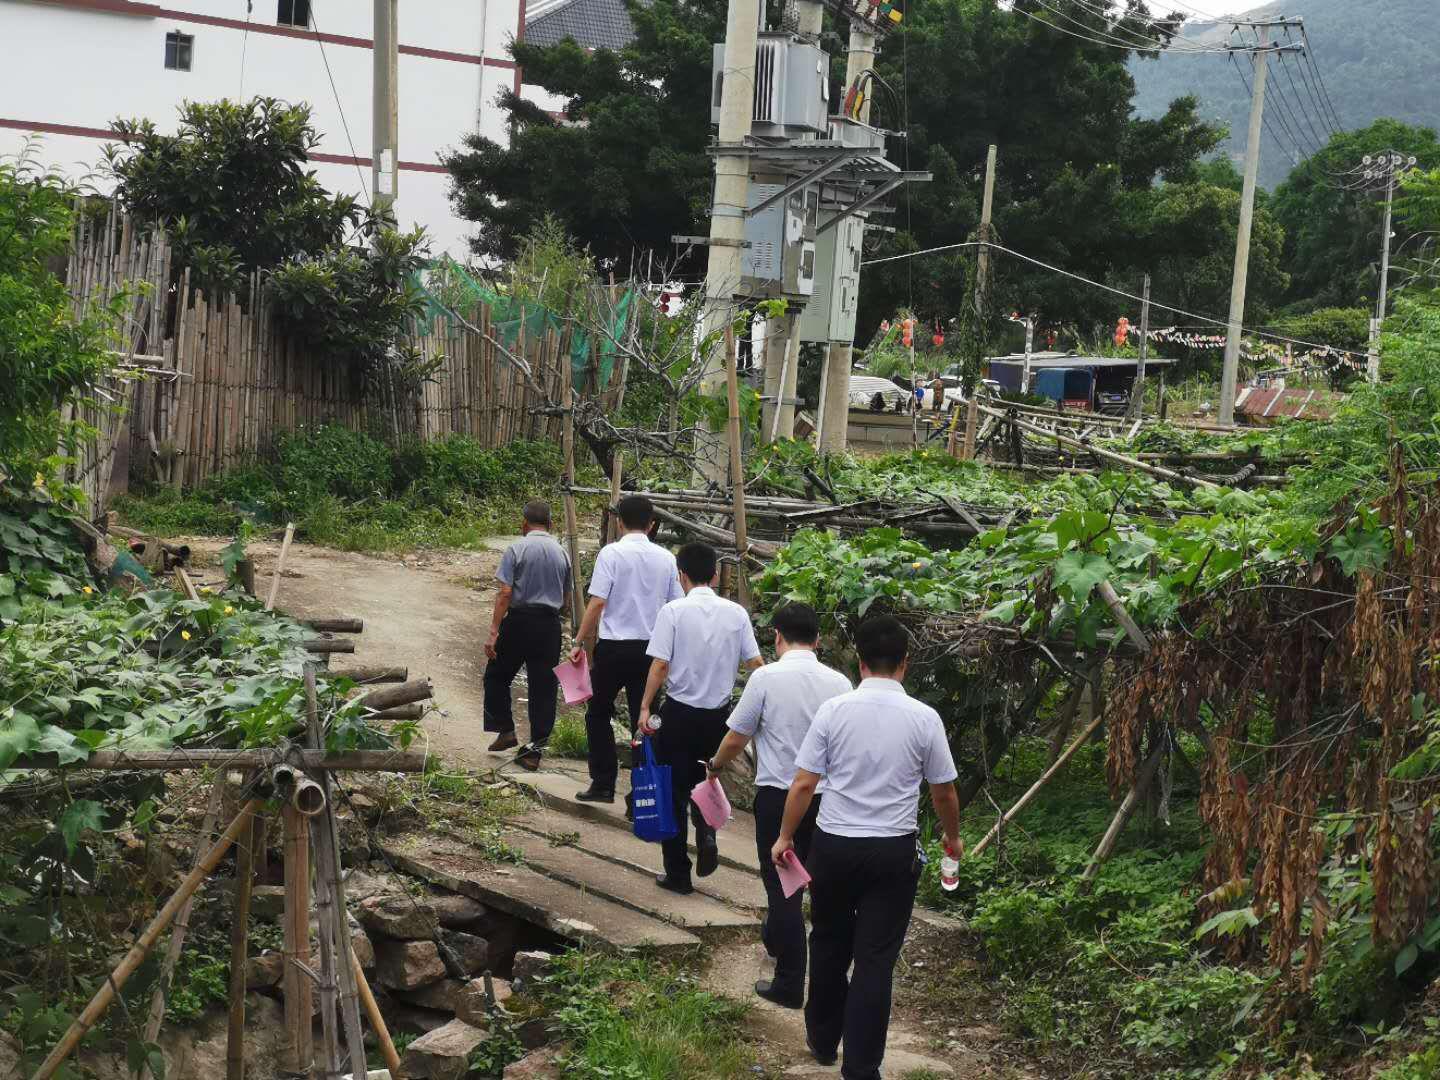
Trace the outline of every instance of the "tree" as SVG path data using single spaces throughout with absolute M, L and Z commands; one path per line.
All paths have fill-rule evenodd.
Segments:
M 1390 149 L 1418 157 L 1420 168 L 1440 167 L 1440 143 L 1434 130 L 1381 119 L 1364 129 L 1335 135 L 1324 149 L 1301 164 L 1275 192 L 1271 205 L 1286 233 L 1285 258 L 1293 273 L 1286 300 L 1298 310 L 1325 307 L 1374 306 L 1378 284 L 1383 194 L 1366 189 L 1351 190 L 1364 157 Z M 1401 248 L 1409 234 L 1401 230 L 1394 243 Z
M 460 215 L 481 225 L 475 247 L 479 254 L 512 257 L 529 231 L 549 214 L 598 257 L 627 260 L 636 252 L 670 252 L 672 235 L 695 232 L 708 204 L 713 165 L 708 156 L 712 43 L 724 39 L 726 0 L 660 0 L 647 4 L 628 2 L 636 34 L 634 43 L 618 53 L 602 49 L 589 54 L 571 39 L 547 48 L 515 43 L 510 48 L 529 81 L 568 99 L 562 120 L 506 91 L 500 102 L 514 121 L 510 146 L 505 148 L 476 133 L 464 137 L 463 149 L 443 159 L 454 179 L 451 197 Z

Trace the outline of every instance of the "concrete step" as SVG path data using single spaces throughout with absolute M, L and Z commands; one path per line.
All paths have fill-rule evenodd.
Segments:
M 659 846 L 641 841 L 632 834 L 606 827 L 599 827 L 548 807 L 541 807 L 511 822 L 514 827 L 548 838 L 564 838 L 595 858 L 635 871 L 652 875 L 660 873 L 661 861 Z M 721 864 L 714 874 L 704 878 L 693 878 L 696 891 L 733 907 L 757 911 L 763 910 L 766 903 L 764 890 L 757 873 Z
M 613 804 L 578 803 L 573 796 L 587 785 L 569 774 L 542 770 L 534 773 L 507 773 L 506 777 L 532 793 L 545 806 L 576 819 L 594 822 L 633 834 L 631 824 L 624 819 L 624 794 L 629 788 L 628 774 L 622 772 L 620 785 Z M 731 822 L 717 832 L 721 864 L 743 871 L 758 873 L 759 863 L 754 841 L 754 818 L 749 813 L 737 810 Z
M 666 953 L 700 947 L 701 940 L 687 930 L 522 865 L 495 866 L 485 853 L 453 837 L 414 833 L 388 841 L 384 846 L 385 854 L 403 871 L 439 887 L 465 895 L 501 911 L 520 917 L 568 938 L 621 951 L 646 948 Z
M 655 884 L 655 871 L 602 859 L 589 852 L 582 844 L 555 843 L 547 836 L 514 827 L 505 829 L 503 836 L 506 843 L 522 855 L 526 866 L 540 873 L 643 914 L 662 919 L 695 933 L 729 937 L 736 931 L 753 929 L 759 926 L 759 918 L 752 912 L 731 907 L 712 897 L 698 892 L 684 896 L 662 890 Z

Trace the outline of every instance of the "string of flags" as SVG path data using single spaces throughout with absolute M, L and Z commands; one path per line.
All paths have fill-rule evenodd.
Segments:
M 1366 370 L 1366 360 L 1351 352 L 1322 346 L 1298 352 L 1288 345 L 1273 342 L 1241 340 L 1240 357 L 1253 362 L 1274 362 L 1286 368 L 1315 367 L 1331 368 L 1343 366 L 1357 372 Z M 1150 329 L 1148 340 L 1178 344 L 1188 348 L 1204 350 L 1222 350 L 1226 344 L 1226 335 L 1203 334 L 1182 330 L 1176 327 Z M 1116 329 L 1116 344 L 1123 344 L 1132 338 L 1139 339 L 1139 329 L 1122 317 Z

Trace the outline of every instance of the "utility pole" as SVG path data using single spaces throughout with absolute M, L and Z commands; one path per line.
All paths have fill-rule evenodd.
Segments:
M 1419 160 L 1414 156 L 1407 156 L 1391 149 L 1374 157 L 1367 155 L 1363 160 L 1364 169 L 1362 187 L 1369 187 L 1377 181 L 1384 179 L 1386 196 L 1381 242 L 1381 263 L 1375 315 L 1371 320 L 1367 367 L 1367 379 L 1373 383 L 1378 382 L 1380 374 L 1380 339 L 1388 309 L 1388 282 L 1393 224 L 1393 201 L 1398 178 L 1405 171 L 1416 166 Z
M 983 327 L 986 318 L 991 232 L 998 148 L 993 144 L 988 147 L 982 207 L 982 214 L 979 232 L 980 247 L 977 260 L 977 272 L 974 296 L 976 310 L 977 328 Z M 963 460 L 973 460 L 978 424 L 978 404 L 979 376 L 978 371 L 976 382 L 970 389 L 963 449 L 961 456 Z M 952 428 L 950 450 L 953 456 L 954 448 L 954 429 Z
M 1272 29 L 1303 25 L 1301 20 L 1282 20 L 1244 24 L 1258 30 L 1258 44 L 1242 51 L 1251 51 L 1254 73 L 1243 190 L 1232 283 L 1232 291 L 1223 366 L 1218 420 L 1221 425 L 1232 425 L 1237 394 L 1239 354 L 1247 288 L 1248 268 L 1258 174 L 1269 53 L 1302 48 L 1298 45 L 1271 46 L 1270 33 Z
M 733 299 L 740 286 L 749 178 L 749 161 L 745 141 L 752 129 L 755 61 L 762 0 L 729 0 L 728 8 L 713 197 L 711 211 L 702 340 L 718 340 L 720 332 L 733 315 Z M 715 433 L 713 439 L 701 439 L 697 446 L 696 469 L 705 478 L 723 483 L 728 459 L 728 433 Z M 723 350 L 714 345 L 703 359 L 702 393 L 713 396 L 719 392 L 724 377 Z
M 1031 381 L 1031 367 L 1034 343 L 1034 332 L 1035 320 L 1033 315 L 1027 315 L 1025 319 L 1025 347 L 1022 373 L 1021 392 L 1028 393 Z
M 373 66 L 372 165 L 372 210 L 376 216 L 395 221 L 394 204 L 398 194 L 398 109 L 397 105 L 398 43 L 397 0 L 374 0 Z
M 1143 279 L 1143 294 L 1137 374 L 1132 389 L 1128 415 L 1131 419 L 1138 419 L 1143 415 L 1144 407 L 1143 402 L 1148 354 L 1148 339 L 1151 305 L 1151 275 L 1147 272 Z

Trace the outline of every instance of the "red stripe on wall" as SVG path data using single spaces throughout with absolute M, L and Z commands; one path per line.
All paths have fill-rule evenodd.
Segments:
M 74 125 L 18 120 L 0 117 L 0 128 L 39 133 L 84 137 L 114 141 L 116 136 L 108 129 Z M 348 165 L 371 166 L 372 159 L 315 152 L 308 155 L 312 161 Z M 437 163 L 401 161 L 398 166 L 403 171 L 438 173 L 447 173 L 446 168 Z

